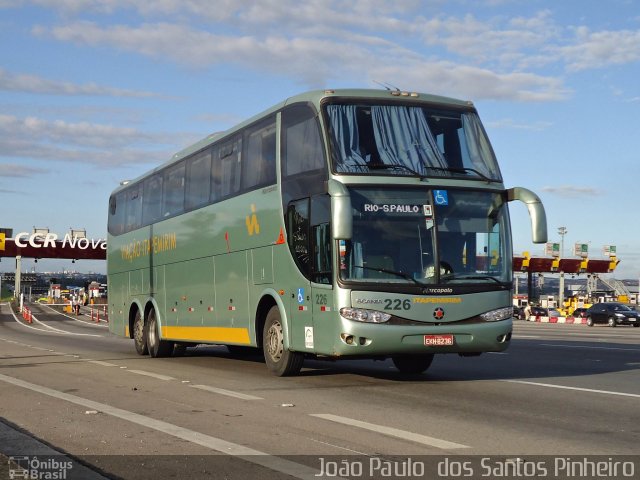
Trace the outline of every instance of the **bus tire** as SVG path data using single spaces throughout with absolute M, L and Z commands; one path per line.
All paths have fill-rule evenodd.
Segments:
M 149 353 L 153 358 L 170 356 L 173 352 L 174 343 L 160 339 L 159 328 L 154 308 L 149 312 L 146 324 L 147 330 L 147 334 L 146 336 Z
M 414 355 L 398 355 L 392 356 L 392 360 L 395 366 L 401 373 L 408 374 L 420 374 L 427 370 L 431 365 L 434 358 L 434 354 L 418 354 Z
M 133 335 L 136 352 L 140 355 L 148 355 L 147 338 L 145 333 L 144 322 L 141 312 L 137 310 L 134 320 L 133 327 Z
M 267 314 L 263 331 L 263 346 L 265 361 L 270 371 L 278 376 L 290 376 L 298 374 L 302 366 L 304 358 L 304 354 L 299 352 L 293 352 L 285 349 L 284 344 L 284 334 L 280 312 L 277 306 L 272 306 Z

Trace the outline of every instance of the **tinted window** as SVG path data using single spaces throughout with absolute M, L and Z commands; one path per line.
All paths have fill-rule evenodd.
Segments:
M 127 189 L 125 199 L 126 197 L 126 208 L 125 231 L 131 231 L 140 227 L 142 223 L 142 185 L 138 184 Z
M 276 127 L 275 117 L 250 129 L 245 134 L 245 152 L 242 164 L 242 189 L 249 189 L 257 186 L 274 184 L 276 181 Z
M 211 160 L 211 150 L 206 150 L 199 153 L 187 160 L 186 173 L 186 188 L 185 205 L 186 209 L 192 209 L 200 207 L 208 203 L 210 197 L 211 181 L 210 183 Z
M 164 183 L 162 207 L 162 217 L 172 216 L 183 212 L 184 208 L 185 186 L 185 163 L 183 162 L 167 169 L 164 174 Z
M 154 222 L 161 218 L 162 204 L 162 175 L 154 175 L 144 181 L 143 188 L 143 223 L 146 225 Z
M 212 169 L 212 195 L 216 200 L 239 193 L 240 187 L 240 164 L 241 140 L 240 137 L 228 141 L 218 146 L 214 160 L 214 165 Z
M 125 213 L 125 192 L 121 192 L 116 195 L 111 197 L 110 202 L 109 228 L 109 232 L 114 235 L 118 235 L 124 233 Z
M 325 168 L 323 144 L 315 111 L 309 105 L 297 105 L 282 111 L 282 136 L 283 172 L 286 177 L 303 172 L 321 169 Z
M 287 210 L 287 236 L 290 249 L 298 266 L 304 275 L 308 277 L 310 269 L 309 240 L 309 199 L 303 199 L 291 203 Z

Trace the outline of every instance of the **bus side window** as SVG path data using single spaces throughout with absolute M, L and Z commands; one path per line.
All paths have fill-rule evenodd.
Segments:
M 296 263 L 304 275 L 308 278 L 310 273 L 309 234 L 309 198 L 295 201 L 290 203 L 287 209 L 287 236 L 290 249 Z
M 270 185 L 276 182 L 276 166 L 275 162 L 276 152 L 276 144 L 275 139 L 276 131 L 275 116 L 266 122 L 261 123 L 256 127 L 249 129 L 245 134 L 245 150 L 242 163 L 242 189 L 250 189 L 254 187 Z
M 240 189 L 240 167 L 241 137 L 238 137 L 216 147 L 217 153 L 214 157 L 214 164 L 212 167 L 212 200 L 217 201 L 234 195 L 238 193 Z
M 153 176 L 145 180 L 143 186 L 143 209 L 142 214 L 143 220 L 143 224 L 146 225 L 153 223 L 161 218 L 162 200 L 162 185 L 163 177 L 160 175 L 153 175 Z
M 283 143 L 283 173 L 285 177 L 295 175 L 299 173 L 322 169 L 326 169 L 322 139 L 315 111 L 309 105 L 295 105 L 282 111 L 283 125 L 282 137 Z
M 211 185 L 209 172 L 211 171 L 211 150 L 208 149 L 198 153 L 187 160 L 186 175 L 186 186 L 185 207 L 189 210 L 203 206 L 209 202 Z
M 310 214 L 311 234 L 312 272 L 312 276 L 311 280 L 317 283 L 331 284 L 332 276 L 332 246 L 330 221 L 331 213 L 330 196 L 325 194 L 311 196 L 311 216 Z
M 111 197 L 110 202 L 110 212 L 108 226 L 109 232 L 113 235 L 119 235 L 124 233 L 125 213 L 125 192 L 121 192 L 116 195 Z
M 126 214 L 125 231 L 131 231 L 141 227 L 142 221 L 142 184 L 137 184 L 127 189 L 126 202 Z
M 164 185 L 162 201 L 162 216 L 165 217 L 176 215 L 184 211 L 185 185 L 185 161 L 178 164 L 167 169 L 164 174 Z

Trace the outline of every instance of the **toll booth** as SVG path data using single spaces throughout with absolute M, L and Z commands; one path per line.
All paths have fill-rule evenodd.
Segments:
M 61 284 L 51 284 L 50 287 L 49 293 L 49 297 L 55 299 L 60 299 L 62 295 L 62 293 Z

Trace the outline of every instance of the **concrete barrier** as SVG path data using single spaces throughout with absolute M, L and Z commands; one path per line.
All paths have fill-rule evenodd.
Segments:
M 530 320 L 531 321 L 542 323 L 563 324 L 581 324 L 586 325 L 586 318 L 569 316 L 567 317 L 547 317 L 538 316 L 534 317 L 531 317 Z

